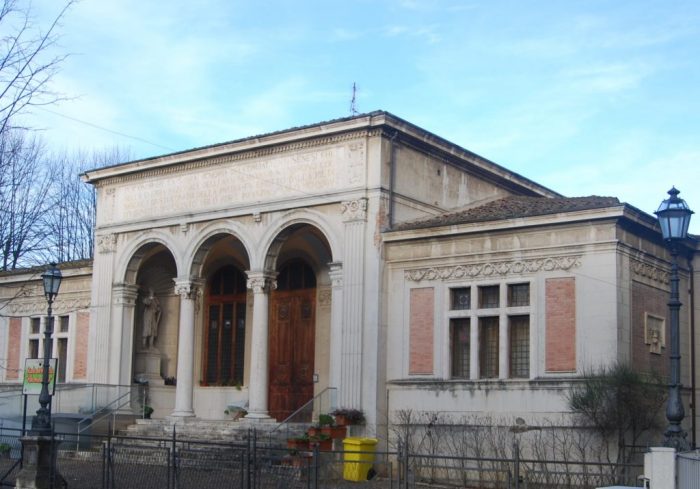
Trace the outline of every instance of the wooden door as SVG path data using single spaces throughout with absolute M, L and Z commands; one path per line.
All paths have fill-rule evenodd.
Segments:
M 304 404 L 313 398 L 314 384 L 313 379 L 315 346 L 315 288 L 289 291 L 276 291 L 271 294 L 270 303 L 269 336 L 269 411 L 271 416 L 281 422 Z

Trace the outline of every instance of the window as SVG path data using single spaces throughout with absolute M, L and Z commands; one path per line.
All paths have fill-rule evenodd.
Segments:
M 529 344 L 529 316 L 514 316 L 509 318 L 510 360 L 510 377 L 515 378 L 529 378 L 530 353 Z
M 30 330 L 30 334 L 40 334 L 40 328 L 41 322 L 40 318 L 31 318 Z
M 452 379 L 527 379 L 531 377 L 530 364 L 530 330 L 531 284 L 527 282 L 511 283 L 466 284 L 449 287 L 447 297 L 449 348 L 449 374 Z
M 490 308 L 495 308 L 499 307 L 499 288 L 498 284 L 493 286 L 483 286 L 479 287 L 479 308 L 483 309 Z
M 453 319 L 450 321 L 451 329 L 451 376 L 455 378 L 470 379 L 470 319 Z
M 66 316 L 60 316 L 59 321 L 59 327 L 58 332 L 63 333 L 67 333 L 69 330 L 69 316 L 65 315 Z
M 39 358 L 39 339 L 30 339 L 29 341 L 29 345 L 28 358 Z
M 508 285 L 508 307 L 522 307 L 530 305 L 530 289 L 529 284 L 525 283 L 526 284 L 512 284 Z
M 62 383 L 66 383 L 67 356 L 67 352 L 68 338 L 57 338 L 57 357 L 58 361 L 57 372 L 57 382 Z
M 203 385 L 242 385 L 243 381 L 245 338 L 246 283 L 244 274 L 236 268 L 230 265 L 223 267 L 213 274 L 208 284 L 208 298 L 207 319 L 205 325 L 203 380 Z
M 451 310 L 467 310 L 471 309 L 471 290 L 468 286 L 464 288 L 455 288 L 451 289 Z
M 497 378 L 499 375 L 499 317 L 483 317 L 479 319 L 479 346 L 480 378 Z

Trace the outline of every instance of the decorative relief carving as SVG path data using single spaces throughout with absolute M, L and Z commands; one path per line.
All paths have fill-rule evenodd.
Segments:
M 367 198 L 360 198 L 360 199 L 349 201 L 345 201 L 341 203 L 341 212 L 345 221 L 351 221 L 366 220 L 367 202 Z
M 631 260 L 632 270 L 635 275 L 666 285 L 669 284 L 669 273 L 657 266 L 637 260 Z
M 187 299 L 195 301 L 195 308 L 199 307 L 197 306 L 198 299 L 200 299 L 202 295 L 202 291 L 199 283 L 195 281 L 183 280 L 176 280 L 175 283 L 174 292 L 182 298 L 180 299 Z
M 7 305 L 7 309 L 8 315 L 15 316 L 42 315 L 46 315 L 46 302 L 44 301 L 19 302 L 15 301 Z M 88 309 L 90 308 L 90 299 L 84 298 L 78 299 L 57 300 L 53 305 L 54 313 L 58 315 L 74 311 Z
M 117 240 L 117 235 L 113 234 L 102 235 L 96 237 L 96 241 L 98 252 L 103 254 L 115 252 Z
M 179 227 L 180 231 L 182 234 L 186 234 L 188 232 L 189 228 L 189 223 L 185 222 L 182 222 Z
M 580 256 L 562 256 L 554 257 L 486 263 L 424 268 L 405 271 L 405 278 L 410 281 L 433 280 L 444 280 L 466 278 L 473 278 L 481 276 L 504 276 L 510 274 L 519 274 L 525 272 L 531 273 L 540 271 L 569 270 L 580 266 Z
M 649 345 L 649 352 L 656 354 L 661 354 L 661 349 L 665 347 L 665 320 L 660 317 L 645 313 L 644 336 L 645 344 Z
M 324 289 L 319 289 L 318 294 L 318 302 L 320 307 L 325 308 L 330 307 L 332 302 L 332 291 L 328 288 L 322 288 Z
M 277 288 L 277 281 L 267 276 L 258 276 L 250 276 L 247 281 L 247 287 L 252 290 L 254 294 L 268 293 L 268 292 Z

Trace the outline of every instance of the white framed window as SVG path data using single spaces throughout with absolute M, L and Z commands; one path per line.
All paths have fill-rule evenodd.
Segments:
M 530 378 L 531 334 L 530 328 L 531 322 L 532 287 L 530 281 L 502 281 L 498 282 L 449 285 L 447 290 L 448 304 L 447 318 L 449 341 L 449 377 L 455 379 L 487 379 Z

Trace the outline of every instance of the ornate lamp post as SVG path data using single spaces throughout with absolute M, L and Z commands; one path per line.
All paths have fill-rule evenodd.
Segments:
M 44 338 L 44 354 L 42 376 L 42 386 L 39 398 L 40 407 L 37 411 L 32 424 L 32 429 L 36 434 L 45 435 L 49 434 L 51 430 L 51 414 L 49 405 L 51 400 L 48 387 L 49 381 L 49 368 L 51 349 L 51 338 L 53 331 L 53 326 L 52 305 L 60 287 L 62 276 L 55 263 L 51 263 L 49 269 L 42 275 L 44 291 L 48 303 L 47 320 L 45 327 Z
M 685 414 L 680 394 L 681 385 L 680 380 L 679 311 L 682 304 L 679 299 L 679 282 L 677 258 L 679 243 L 686 239 L 690 220 L 693 213 L 684 200 L 678 197 L 679 191 L 674 187 L 667 193 L 671 196 L 663 201 L 656 212 L 664 239 L 670 251 L 672 258 L 672 264 L 670 282 L 670 298 L 668 303 L 670 324 L 671 341 L 670 361 L 671 375 L 669 387 L 669 397 L 666 410 L 666 414 L 669 424 L 664 434 L 664 446 L 672 447 L 679 451 L 688 449 L 689 445 L 686 439 L 687 433 L 682 429 L 681 424 Z

